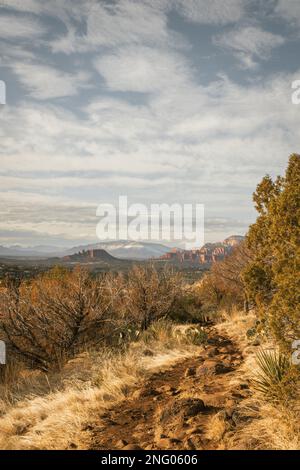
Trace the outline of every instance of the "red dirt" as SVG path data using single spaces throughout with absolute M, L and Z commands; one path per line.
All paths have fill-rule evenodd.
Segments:
M 243 383 L 231 385 L 231 379 L 238 378 L 237 370 L 243 359 L 241 354 L 233 342 L 225 336 L 221 336 L 215 329 L 210 328 L 208 344 L 201 356 L 189 358 L 177 363 L 168 370 L 153 374 L 143 385 L 139 390 L 133 390 L 131 396 L 95 419 L 89 426 L 91 433 L 91 449 L 97 450 L 132 449 L 182 449 L 221 449 L 226 447 L 224 437 L 226 433 L 233 432 L 239 418 L 238 409 L 239 403 L 249 395 L 248 383 Z M 215 415 L 220 425 L 212 425 Z

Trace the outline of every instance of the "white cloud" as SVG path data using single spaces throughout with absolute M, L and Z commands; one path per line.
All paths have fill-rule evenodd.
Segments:
M 86 34 L 81 34 L 77 33 L 75 27 L 69 25 L 67 35 L 62 36 L 52 41 L 51 45 L 53 52 L 59 52 L 72 53 L 76 51 L 81 51 L 95 50 L 100 46 L 111 47 L 138 44 L 154 45 L 170 43 L 176 37 L 175 33 L 170 33 L 167 26 L 167 17 L 164 11 L 158 8 L 153 8 L 151 5 L 144 2 L 137 2 L 130 0 L 120 0 L 113 5 L 96 2 L 90 2 L 85 4 L 85 8 L 81 10 L 81 21 L 86 23 Z
M 284 37 L 264 30 L 258 27 L 248 26 L 225 33 L 214 38 L 214 43 L 219 46 L 232 50 L 240 61 L 241 61 L 246 68 L 252 68 L 257 65 L 256 60 L 264 60 L 268 59 L 273 49 L 282 45 L 285 41 Z
M 14 62 L 20 60 L 32 60 L 36 57 L 35 56 L 32 52 L 19 45 L 10 45 L 8 49 L 7 44 L 3 43 L 1 44 L 0 42 L 0 65 L 3 66 L 10 66 L 12 62 Z
M 101 202 L 112 202 L 120 194 L 127 194 L 132 202 L 192 202 L 205 203 L 209 218 L 231 219 L 233 204 L 236 218 L 246 225 L 252 215 L 251 194 L 257 183 L 265 173 L 276 174 L 283 172 L 289 154 L 298 150 L 299 108 L 290 104 L 290 91 L 286 84 L 291 82 L 294 77 L 286 75 L 270 81 L 266 86 L 239 86 L 227 80 L 220 80 L 206 88 L 190 84 L 179 92 L 167 86 L 151 97 L 148 105 L 132 105 L 120 99 L 94 98 L 85 110 L 85 117 L 80 118 L 58 107 L 22 103 L 18 108 L 6 106 L 0 115 L 2 211 L 11 211 L 3 217 L 2 230 L 25 230 L 70 238 L 80 236 L 93 237 L 95 228 L 95 206 Z
M 59 37 L 57 28 L 51 28 L 52 42 L 32 41 L 32 48 L 21 38 L 30 37 L 30 28 L 22 30 L 8 52 L 2 45 L 4 64 L 11 68 L 31 99 L 1 108 L 0 118 L 1 162 L 0 170 L 2 230 L 69 238 L 78 237 L 95 237 L 95 206 L 101 202 L 113 202 L 121 194 L 127 194 L 132 202 L 205 202 L 211 230 L 231 230 L 231 226 L 245 227 L 252 216 L 251 193 L 265 172 L 281 174 L 289 154 L 297 150 L 300 121 L 299 107 L 291 105 L 290 84 L 295 77 L 287 74 L 269 79 L 265 86 L 253 81 L 243 86 L 219 76 L 212 82 L 212 75 L 207 74 L 209 85 L 201 85 L 202 77 L 206 75 L 207 60 L 192 61 L 198 52 L 196 40 L 188 50 L 182 35 L 194 23 L 193 31 L 215 31 L 216 27 L 203 29 L 202 24 L 218 26 L 219 35 L 215 43 L 233 52 L 246 68 L 255 67 L 258 61 L 268 59 L 274 47 L 284 43 L 282 37 L 252 26 L 236 28 L 232 31 L 221 27 L 243 19 L 246 1 L 156 0 L 105 2 L 94 1 L 60 0 L 49 2 L 34 0 L 10 0 L 9 9 L 18 11 L 18 16 L 8 16 L 39 26 L 37 15 L 47 24 L 49 15 L 61 19 L 67 27 L 66 34 Z M 47 99 L 76 95 L 94 79 L 91 93 L 90 103 L 83 104 L 77 116 L 69 99 L 63 107 L 42 102 Z M 34 48 L 35 44 L 41 47 L 49 46 L 55 52 L 74 53 L 61 68 L 61 55 L 50 55 L 50 51 L 43 50 L 43 60 L 39 59 L 41 51 Z M 176 24 L 182 27 L 181 35 L 172 31 L 173 17 L 168 16 L 174 9 L 183 17 Z M 71 73 L 69 65 L 86 65 L 91 77 L 85 73 Z M 82 102 L 81 97 L 76 98 L 76 111 Z
M 142 0 L 138 2 L 131 0 L 119 0 L 113 4 L 94 1 L 79 5 L 81 22 L 86 23 L 86 34 L 78 33 L 74 25 L 67 21 L 68 33 L 52 41 L 50 45 L 54 52 L 73 53 L 77 51 L 82 52 L 90 50 L 96 50 L 98 46 L 113 47 L 132 45 L 170 45 L 180 48 L 186 45 L 185 41 L 181 35 L 168 27 L 168 14 L 174 9 L 188 21 L 203 24 L 225 25 L 237 22 L 244 14 L 245 0 L 209 0 Z M 64 14 L 68 11 L 65 7 Z
M 13 11 L 35 15 L 44 15 L 56 18 L 64 22 L 68 25 L 71 18 L 74 18 L 80 20 L 91 0 L 84 2 L 81 0 L 53 0 L 49 1 L 45 0 L 0 0 L 0 7 Z
M 71 18 L 87 20 L 89 30 L 86 38 L 89 42 L 95 41 L 99 44 L 118 44 L 121 37 L 126 40 L 124 36 L 125 29 L 128 34 L 128 40 L 144 37 L 152 42 L 161 36 L 165 38 L 166 34 L 166 18 L 165 13 L 175 10 L 187 20 L 202 24 L 228 24 L 236 22 L 244 16 L 246 0 L 142 0 L 138 2 L 131 0 L 118 0 L 114 2 L 100 2 L 96 0 L 91 0 L 84 2 L 80 0 L 53 0 L 49 2 L 42 0 L 0 0 L 0 5 L 13 10 L 32 13 L 38 15 L 45 14 L 59 18 L 68 23 Z M 154 33 L 152 39 L 150 33 Z
M 87 36 L 88 40 L 95 44 L 101 45 L 114 46 L 122 44 L 123 45 L 142 42 L 149 43 L 156 43 L 167 39 L 166 17 L 158 11 L 142 3 L 134 2 L 126 0 L 122 0 L 117 3 L 115 7 L 106 8 L 100 4 L 93 5 L 89 13 L 87 23 Z
M 276 5 L 275 11 L 280 17 L 285 19 L 295 24 L 296 25 L 300 25 L 300 4 L 299 0 L 278 0 L 277 7 Z
M 23 18 L 12 15 L 4 14 L 2 13 L 0 16 L 0 37 L 6 39 L 12 39 L 16 38 L 20 39 L 22 38 L 27 39 L 35 38 L 41 36 L 47 32 L 47 28 L 38 21 L 33 19 L 27 18 Z
M 120 49 L 115 53 L 101 57 L 95 61 L 95 66 L 97 70 L 104 78 L 109 89 L 119 91 L 144 92 L 149 92 L 158 91 L 164 88 L 183 85 L 187 82 L 188 68 L 181 56 L 152 48 L 142 47 L 129 47 Z
M 10 66 L 17 76 L 20 82 L 33 98 L 40 100 L 45 100 L 53 98 L 76 95 L 80 89 L 88 86 L 89 73 L 84 72 L 80 72 L 72 74 L 64 72 L 58 69 L 45 65 L 32 64 L 28 63 L 16 62 Z
M 174 90 L 167 88 L 151 99 L 148 106 L 132 105 L 121 100 L 102 99 L 94 100 L 86 109 L 86 117 L 80 119 L 58 107 L 23 105 L 17 108 L 5 107 L 1 114 L 1 155 L 2 171 L 14 171 L 18 166 L 18 161 L 22 158 L 22 170 L 26 172 L 57 172 L 66 178 L 70 172 L 104 172 L 108 179 L 114 174 L 148 180 L 152 176 L 160 177 L 168 175 L 177 184 L 187 176 L 189 181 L 188 190 L 193 183 L 205 186 L 219 184 L 228 177 L 233 182 L 243 184 L 251 178 L 252 183 L 266 171 L 278 171 L 290 152 L 297 150 L 297 136 L 300 120 L 298 107 L 290 105 L 290 91 L 286 84 L 292 82 L 293 76 L 285 76 L 271 82 L 265 87 L 250 86 L 246 88 L 227 81 L 220 81 L 207 88 L 196 87 L 182 88 L 179 94 Z M 243 179 L 235 174 L 238 162 Z M 219 175 L 216 180 L 210 181 L 211 174 Z M 290 138 L 286 140 L 286 128 Z M 80 185 L 77 174 L 76 186 Z M 270 149 L 266 155 L 265 148 Z M 162 185 L 161 190 L 167 189 Z
M 0 0 L 0 7 L 4 7 L 4 8 L 22 12 L 39 13 L 43 12 L 42 11 L 42 3 L 38 0 Z
M 243 0 L 190 0 L 175 0 L 173 3 L 177 8 L 180 14 L 181 14 L 187 19 L 193 22 L 203 24 L 214 24 L 221 25 L 234 23 L 241 19 L 244 13 L 245 6 L 246 2 Z

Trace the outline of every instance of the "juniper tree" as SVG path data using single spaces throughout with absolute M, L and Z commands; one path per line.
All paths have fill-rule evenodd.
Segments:
M 267 175 L 258 186 L 253 197 L 256 209 L 259 213 L 256 223 L 251 226 L 247 238 L 247 243 L 254 255 L 254 259 L 245 270 L 244 277 L 248 293 L 256 305 L 258 311 L 282 347 L 290 350 L 292 341 L 300 338 L 300 230 L 299 226 L 300 216 L 300 156 L 294 153 L 290 158 L 285 177 L 279 177 L 274 181 Z

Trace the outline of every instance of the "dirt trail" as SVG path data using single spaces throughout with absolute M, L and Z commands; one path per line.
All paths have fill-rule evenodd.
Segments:
M 130 397 L 95 419 L 95 423 L 90 425 L 92 440 L 91 449 L 99 450 L 110 449 L 181 449 L 219 449 L 226 448 L 226 441 L 225 436 L 229 433 L 233 433 L 236 426 L 242 419 L 239 415 L 239 404 L 250 395 L 248 384 L 240 380 L 238 369 L 244 359 L 236 346 L 225 334 L 221 334 L 214 328 L 210 328 L 208 332 L 208 344 L 201 356 L 189 358 L 176 364 L 168 370 L 155 373 L 146 381 L 141 389 L 133 391 Z

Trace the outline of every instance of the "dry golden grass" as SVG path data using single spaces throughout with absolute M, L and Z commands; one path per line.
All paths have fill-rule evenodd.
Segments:
M 0 402 L 0 449 L 65 449 L 69 448 L 86 449 L 89 445 L 89 434 L 86 426 L 94 417 L 109 406 L 125 398 L 154 369 L 162 369 L 183 358 L 199 353 L 199 347 L 188 344 L 184 334 L 178 335 L 172 326 L 162 322 L 153 326 L 148 333 L 137 342 L 132 344 L 125 352 L 117 354 L 110 351 L 88 352 L 69 362 L 59 375 L 47 377 L 43 374 L 30 374 L 24 379 L 21 390 L 13 399 Z
M 99 414 L 130 395 L 153 371 L 166 369 L 179 360 L 199 353 L 199 347 L 188 342 L 187 326 L 175 326 L 159 321 L 136 342 L 132 343 L 126 351 L 117 353 L 108 350 L 102 351 L 88 351 L 71 360 L 60 373 L 47 376 L 39 372 L 24 372 L 22 379 L 12 394 L 7 386 L 1 388 L 0 413 L 0 449 L 88 449 L 90 442 L 90 435 L 87 425 Z M 210 418 L 207 437 L 213 441 L 217 449 L 270 449 L 287 450 L 300 449 L 300 400 L 295 400 L 286 407 L 266 402 L 263 397 L 253 390 L 251 396 L 242 400 L 238 405 L 239 416 L 249 418 L 248 420 L 241 419 L 234 429 L 228 429 L 222 413 L 217 414 Z M 223 321 L 216 326 L 219 332 L 231 337 L 243 355 L 243 362 L 230 381 L 229 387 L 235 388 L 242 382 L 250 381 L 259 369 L 256 360 L 257 347 L 253 346 L 246 336 L 247 330 L 252 327 L 255 320 L 254 314 L 247 315 L 234 311 L 229 315 L 222 311 Z M 272 342 L 260 344 L 264 348 L 273 347 Z
M 258 400 L 251 404 L 255 406 L 253 415 L 254 419 L 252 422 L 237 432 L 229 443 L 232 449 L 267 450 L 300 450 L 300 435 L 299 418 L 292 412 L 286 408 L 279 408 L 267 403 L 262 403 Z M 251 405 L 249 402 L 249 409 Z
M 226 438 L 226 448 L 233 449 L 238 449 L 261 450 L 265 449 L 286 450 L 300 450 L 300 400 L 293 400 L 287 405 L 275 405 L 266 401 L 260 394 L 252 390 L 251 397 L 243 401 L 239 408 L 239 413 L 250 418 L 248 422 L 242 422 L 240 426 L 237 426 L 236 430 Z M 252 314 L 247 315 L 235 312 L 235 314 L 219 325 L 218 328 L 227 332 L 238 345 L 243 354 L 244 360 L 241 367 L 232 383 L 236 382 L 250 380 L 257 375 L 259 367 L 256 361 L 257 348 L 250 345 L 245 332 L 252 326 L 256 317 Z M 260 346 L 265 349 L 274 348 L 274 345 L 271 340 L 265 341 Z

